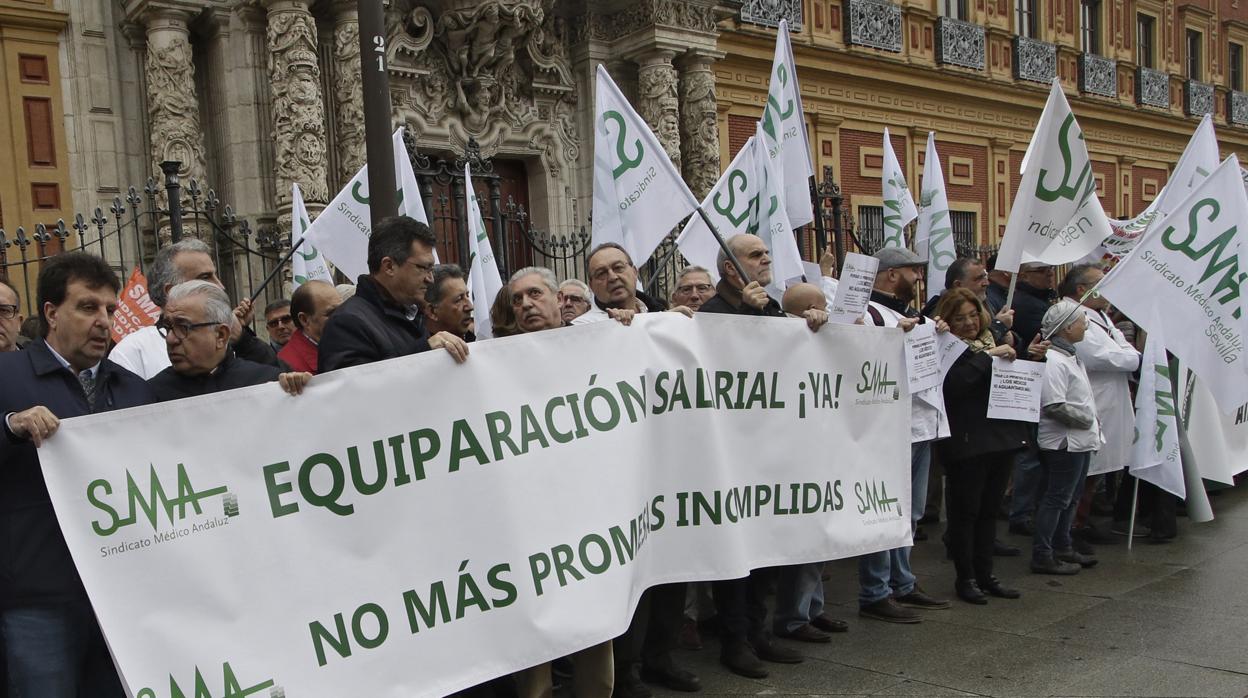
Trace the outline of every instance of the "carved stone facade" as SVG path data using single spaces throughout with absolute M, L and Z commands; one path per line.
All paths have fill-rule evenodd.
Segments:
M 647 122 L 658 138 L 660 143 L 679 171 L 681 167 L 680 125 L 677 72 L 671 62 L 674 52 L 667 50 L 657 50 L 644 57 L 638 73 L 638 97 L 636 105 L 637 111 Z
M 336 153 L 338 165 L 335 184 L 341 186 L 350 180 L 365 162 L 365 141 L 360 52 L 359 45 L 359 24 L 356 3 L 350 0 L 341 0 L 334 5 L 334 17 L 332 45 L 333 64 L 332 81 Z
M 720 155 L 714 73 L 712 69 L 714 57 L 704 54 L 692 54 L 682 66 L 680 81 L 680 132 L 684 178 L 697 198 L 702 199 L 713 187 L 720 175 Z
M 276 153 L 274 165 L 277 184 L 276 197 L 281 214 L 288 217 L 292 183 L 300 184 L 305 202 L 325 204 L 330 200 L 327 179 L 326 123 L 321 88 L 321 74 L 317 52 L 317 27 L 306 0 L 269 0 L 267 7 L 270 90 L 272 94 L 274 138 Z

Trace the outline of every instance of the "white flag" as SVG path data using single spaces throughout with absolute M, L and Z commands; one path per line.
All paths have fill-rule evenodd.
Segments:
M 1147 231 L 1133 251 L 1108 274 L 1098 287 L 1101 293 L 1129 317 L 1149 318 L 1155 309 L 1161 310 L 1155 327 L 1146 328 L 1151 332 L 1160 328 L 1169 344 L 1166 348 L 1175 355 L 1207 385 L 1224 412 L 1233 411 L 1248 400 L 1248 357 L 1244 350 L 1245 323 L 1240 293 L 1244 233 L 1241 229 L 1248 217 L 1248 198 L 1241 180 L 1238 161 L 1234 154 L 1221 164 L 1190 196 Z
M 469 165 L 465 163 L 465 187 L 467 194 L 467 213 L 469 220 L 469 243 L 470 257 L 468 283 L 473 302 L 475 326 L 475 334 L 478 339 L 487 339 L 492 337 L 492 327 L 490 321 L 490 309 L 503 284 L 481 212 L 475 190 L 472 185 Z
M 368 192 L 368 168 L 367 163 L 335 197 L 306 231 L 309 243 L 315 245 L 325 257 L 352 280 L 367 273 L 367 244 L 371 229 L 371 216 Z M 402 139 L 403 128 L 401 126 L 393 135 L 396 186 L 399 200 L 399 212 L 428 224 L 420 194 Z
M 814 217 L 808 179 L 813 176 L 813 167 L 788 27 L 787 20 L 781 20 L 778 31 L 768 94 L 761 125 L 767 151 L 783 184 L 785 210 L 792 226 L 799 227 L 813 222 Z
M 1182 499 L 1186 496 L 1177 422 L 1176 401 L 1161 323 L 1154 314 L 1143 353 L 1136 399 L 1136 415 L 1135 432 L 1130 469 L 1132 475 L 1169 492 Z
M 291 258 L 292 280 L 292 292 L 308 280 L 320 280 L 333 284 L 333 277 L 325 262 L 324 258 L 310 242 L 303 243 Z M 292 232 L 291 241 L 292 247 L 302 239 L 310 226 L 310 221 L 298 183 L 292 185 Z
M 1021 182 L 1010 213 L 997 261 L 997 269 L 1016 273 L 1021 263 L 1033 261 L 1056 265 L 1077 261 L 1095 250 L 1112 232 L 1096 192 L 1096 184 L 1083 136 L 1059 83 L 1055 78 L 1046 105 L 1025 157 Z
M 604 67 L 599 65 L 597 71 L 594 162 L 594 189 L 592 227 L 592 246 L 613 241 L 624 248 L 637 266 L 642 265 L 674 226 L 696 209 L 697 201 L 647 124 L 633 109 L 612 80 Z
M 754 151 L 755 180 L 760 184 L 755 205 L 751 232 L 757 234 L 766 243 L 772 262 L 772 282 L 768 287 L 769 293 L 779 300 L 789 280 L 796 279 L 800 280 L 804 273 L 801 255 L 784 202 L 783 176 L 778 172 L 768 153 L 761 125 L 758 124 L 753 145 Z
M 1204 381 L 1198 380 L 1187 370 L 1183 370 L 1179 401 L 1195 467 L 1200 477 L 1234 487 L 1234 477 L 1248 469 L 1248 399 L 1231 414 L 1223 414 Z M 1194 489 L 1191 482 L 1189 489 Z
M 922 179 L 919 214 L 915 237 L 915 250 L 919 257 L 927 258 L 927 298 L 930 299 L 941 294 L 946 273 L 957 255 L 942 169 L 936 149 L 934 134 L 929 131 Z
M 882 248 L 907 248 L 903 228 L 917 217 L 918 213 L 908 188 L 906 179 L 891 144 L 888 129 L 885 127 L 883 136 L 884 158 L 882 177 L 883 215 L 884 238 Z

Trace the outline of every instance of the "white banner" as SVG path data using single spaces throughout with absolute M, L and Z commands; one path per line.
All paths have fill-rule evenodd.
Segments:
M 782 19 L 778 29 L 767 102 L 759 126 L 764 136 L 763 143 L 783 184 L 783 200 L 786 213 L 792 227 L 798 227 L 814 222 L 814 217 L 809 180 L 814 174 L 809 145 L 787 21 Z
M 304 242 L 291 258 L 292 292 L 308 280 L 318 280 L 333 284 L 333 277 L 322 255 L 310 242 Z M 310 221 L 299 186 L 296 182 L 292 187 L 292 246 L 298 243 L 304 236 L 310 226 Z
M 468 274 L 468 287 L 472 298 L 475 329 L 474 334 L 479 339 L 493 338 L 490 312 L 496 296 L 503 289 L 503 284 L 497 263 L 481 212 L 475 189 L 472 185 L 469 163 L 465 163 L 465 182 L 468 195 L 467 206 L 470 259 Z
M 367 244 L 371 229 L 371 215 L 368 192 L 368 168 L 367 163 L 336 196 L 306 231 L 308 242 L 320 250 L 325 257 L 353 281 L 367 272 Z M 403 131 L 401 126 L 393 135 L 396 186 L 399 200 L 399 213 L 429 224 L 414 174 L 402 139 Z
M 958 256 L 955 244 L 942 169 L 936 149 L 934 133 L 929 131 L 923 170 L 918 219 L 915 237 L 915 253 L 927 260 L 927 300 L 942 294 L 946 272 Z
M 596 76 L 596 111 L 594 121 L 594 160 L 592 246 L 613 241 L 624 248 L 638 267 L 646 262 L 653 251 L 679 222 L 697 208 L 697 201 L 648 125 L 635 111 L 600 63 Z M 674 120 L 670 128 L 678 128 Z
M 1096 183 L 1083 135 L 1058 80 L 1054 79 L 1045 108 L 1024 158 L 1021 183 L 1012 206 L 995 268 L 1016 273 L 1021 263 L 1035 261 L 1056 265 L 1073 262 L 1086 256 L 1099 246 L 1112 232 L 1096 191 Z
M 743 577 L 750 569 L 847 557 L 910 544 L 909 398 L 905 388 L 900 330 L 832 325 L 811 334 L 802 320 L 654 314 L 637 317 L 630 328 L 610 322 L 481 342 L 462 366 L 440 350 L 316 376 L 301 397 L 286 396 L 274 383 L 199 398 L 66 420 L 39 455 L 62 529 L 130 694 L 149 698 L 193 694 L 198 671 L 217 696 L 226 671 L 240 686 L 277 686 L 299 698 L 441 696 L 597 644 L 625 631 L 641 591 L 658 583 Z
M 892 146 L 889 131 L 885 127 L 883 137 L 883 164 L 882 177 L 883 219 L 884 236 L 882 248 L 906 248 L 904 228 L 919 215 L 911 196 L 905 176 Z
M 1241 180 L 1238 161 L 1233 154 L 1210 175 L 1186 200 L 1148 230 L 1130 255 L 1121 261 L 1098 285 L 1100 292 L 1129 317 L 1144 318 L 1156 317 L 1169 344 L 1166 348 L 1205 381 L 1224 411 L 1231 412 L 1248 400 L 1248 361 L 1244 353 L 1244 324 L 1240 291 L 1244 233 L 1241 229 L 1248 217 L 1248 198 Z M 1158 328 L 1144 326 L 1151 333 Z

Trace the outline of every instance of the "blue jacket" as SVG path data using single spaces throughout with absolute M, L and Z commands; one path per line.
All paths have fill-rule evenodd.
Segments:
M 154 403 L 153 393 L 141 378 L 105 359 L 99 368 L 95 409 L 90 408 L 75 374 L 61 365 L 43 340 L 32 341 L 25 351 L 0 353 L 0 483 L 0 608 L 41 605 L 85 598 L 85 592 L 53 511 L 33 442 L 15 437 L 3 422 L 4 415 L 43 405 L 60 419 Z

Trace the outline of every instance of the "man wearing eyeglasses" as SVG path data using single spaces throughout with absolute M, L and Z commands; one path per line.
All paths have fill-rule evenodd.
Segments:
M 290 339 L 295 330 L 291 307 L 291 301 L 283 298 L 269 303 L 265 308 L 264 313 L 266 324 L 270 339 L 268 345 L 278 354 Z
M 587 259 L 587 271 L 589 278 L 589 286 L 593 293 L 592 306 L 588 311 L 575 318 L 571 324 L 575 325 L 586 324 L 611 319 L 630 321 L 632 316 L 638 313 L 668 311 L 667 304 L 637 289 L 638 272 L 631 258 L 621 245 L 609 242 L 598 246 L 591 251 Z M 670 309 L 692 317 L 692 311 L 684 306 Z
M 18 340 L 23 319 L 20 313 L 20 297 L 15 287 L 4 281 L 0 280 L 0 353 L 19 350 Z
M 715 295 L 715 288 L 708 270 L 700 266 L 692 265 L 683 269 L 679 274 L 670 300 L 674 306 L 684 306 L 696 313 L 703 303 Z
M 591 306 L 589 286 L 579 279 L 567 279 L 560 284 L 557 295 L 561 317 L 564 326 L 570 325 L 573 320 L 587 312 Z
M 468 343 L 445 330 L 431 335 L 425 326 L 420 308 L 432 278 L 436 238 L 427 225 L 405 216 L 396 216 L 379 221 L 369 237 L 367 258 L 369 273 L 358 278 L 356 294 L 340 306 L 329 319 L 319 347 L 319 360 L 322 373 L 351 366 L 361 365 L 436 349 L 445 349 L 458 364 L 468 359 Z
M 55 515 L 41 471 L 37 449 L 56 434 L 62 419 L 148 404 L 154 399 L 144 380 L 106 359 L 111 322 L 121 284 L 115 273 L 102 259 L 80 252 L 66 252 L 44 262 L 37 281 L 37 305 L 41 319 L 41 335 L 23 352 L 0 352 L 0 465 L 0 613 L 0 664 L 7 664 L 9 692 L 13 695 L 59 698 L 87 695 L 111 698 L 125 695 Z
M 311 373 L 301 372 L 283 373 L 278 367 L 252 362 L 235 356 L 229 347 L 233 313 L 226 293 L 211 282 L 195 280 L 179 284 L 170 289 L 164 311 L 154 327 L 165 340 L 171 365 L 147 382 L 159 402 L 202 395 L 280 380 L 283 390 L 297 394 L 311 377 Z

